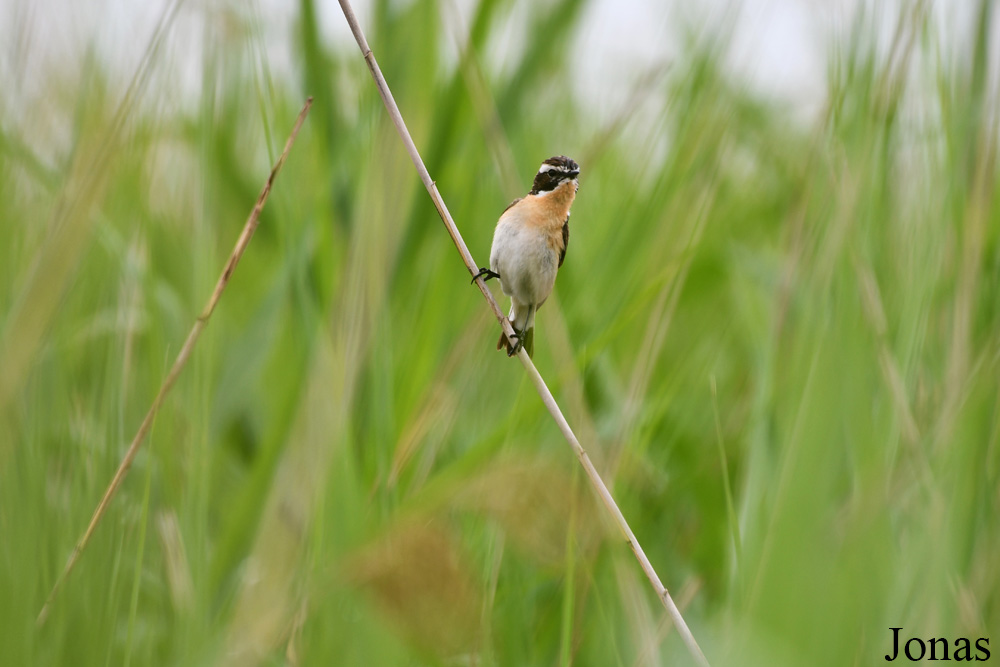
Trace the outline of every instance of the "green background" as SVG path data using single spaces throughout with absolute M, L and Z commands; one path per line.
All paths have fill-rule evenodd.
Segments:
M 690 665 L 684 646 L 519 365 L 493 349 L 498 330 L 439 220 L 384 110 L 356 46 L 323 40 L 313 0 L 298 5 L 289 77 L 274 75 L 255 12 L 226 16 L 226 29 L 204 35 L 202 89 L 192 105 L 176 99 L 161 71 L 172 56 L 156 38 L 123 79 L 94 57 L 63 63 L 61 75 L 42 82 L 46 105 L 0 116 L 0 645 L 3 664 Z M 570 247 L 553 296 L 537 316 L 535 361 L 714 665 L 872 665 L 891 649 L 890 626 L 921 637 L 990 637 L 1000 652 L 1000 212 L 997 201 L 998 67 L 986 28 L 949 44 L 923 2 L 887 18 L 865 5 L 830 48 L 823 108 L 807 122 L 760 96 L 722 66 L 728 33 L 690 34 L 669 69 L 641 63 L 621 74 L 635 89 L 608 121 L 572 100 L 572 46 L 586 2 L 561 0 L 522 14 L 524 43 L 498 75 L 485 54 L 510 15 L 510 3 L 481 0 L 458 35 L 445 21 L 452 2 L 375 3 L 364 28 L 425 161 L 477 262 L 486 263 L 495 219 L 549 155 L 568 154 L 582 165 Z M 103 522 L 39 629 L 34 620 L 212 288 L 306 95 L 315 102 L 243 260 Z M 996 4 L 982 0 L 974 10 L 986 26 Z M 167 12 L 159 28 L 168 41 L 177 15 Z

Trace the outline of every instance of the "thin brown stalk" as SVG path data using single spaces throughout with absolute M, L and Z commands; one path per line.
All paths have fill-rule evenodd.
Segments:
M 285 162 L 299 131 L 312 104 L 311 96 L 306 102 L 299 114 L 282 152 L 271 171 L 208 301 L 193 325 L 184 343 L 100 502 L 94 512 L 86 530 L 76 545 L 40 612 L 37 619 L 39 626 L 45 622 L 55 596 L 77 562 L 129 470 L 140 447 L 152 425 L 158 410 L 186 364 L 200 335 L 204 329 L 258 225 L 261 212 L 272 188 L 275 178 Z
M 663 585 L 609 491 L 567 422 L 554 398 L 524 349 L 518 352 L 518 357 L 554 420 L 573 449 L 593 486 L 624 536 L 694 659 L 700 665 L 708 666 L 708 662 L 667 590 Z M 373 77 L 379 93 L 404 145 L 444 224 L 471 275 L 476 275 L 478 268 L 422 160 L 358 21 L 349 0 L 339 0 L 344 14 Z M 476 283 L 507 336 L 514 336 L 513 329 L 483 280 L 479 278 Z

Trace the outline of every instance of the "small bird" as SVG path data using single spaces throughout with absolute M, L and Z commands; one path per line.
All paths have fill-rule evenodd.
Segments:
M 533 354 L 533 334 L 535 313 L 551 294 L 558 269 L 562 266 L 568 245 L 570 209 L 578 189 L 579 165 L 566 156 L 555 156 L 544 161 L 535 176 L 532 188 L 525 197 L 514 200 L 500 216 L 495 230 L 490 257 L 490 268 L 481 268 L 473 280 L 499 278 L 503 293 L 511 298 L 511 308 L 508 318 L 515 332 L 516 341 L 510 341 L 503 332 L 497 345 L 498 351 L 506 347 L 508 356 L 513 356 L 523 347 L 531 358 Z

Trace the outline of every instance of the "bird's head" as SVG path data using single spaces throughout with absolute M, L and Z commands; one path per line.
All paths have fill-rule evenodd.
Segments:
M 540 167 L 534 179 L 531 194 L 540 194 L 552 191 L 560 185 L 570 180 L 575 184 L 580 171 L 579 166 L 574 160 L 564 156 L 556 156 L 545 160 Z

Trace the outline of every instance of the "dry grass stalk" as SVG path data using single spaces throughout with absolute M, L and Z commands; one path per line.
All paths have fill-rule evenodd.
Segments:
M 159 409 L 187 362 L 200 335 L 203 331 L 259 223 L 259 218 L 277 175 L 284 163 L 312 104 L 311 96 L 306 102 L 299 114 L 282 152 L 271 171 L 208 301 L 193 325 L 182 347 L 131 443 L 102 499 L 95 510 L 87 529 L 79 540 L 36 619 L 39 625 L 44 623 L 56 595 L 78 560 L 130 468 L 141 445 L 148 433 Z
M 526 352 L 522 349 L 517 354 L 547 408 L 568 442 L 574 450 L 589 479 L 617 525 L 627 540 L 629 545 L 692 655 L 698 664 L 707 666 L 708 662 L 667 590 L 663 585 L 609 491 L 567 422 L 554 398 Z M 475 275 L 479 270 L 422 160 L 357 19 L 349 0 L 340 0 L 340 4 L 374 80 L 386 108 L 448 232 L 456 246 L 470 274 Z M 513 337 L 513 329 L 483 280 L 479 278 L 476 283 L 506 334 Z

